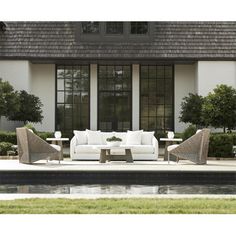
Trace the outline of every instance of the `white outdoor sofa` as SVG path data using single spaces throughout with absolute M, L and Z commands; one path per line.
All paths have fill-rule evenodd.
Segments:
M 154 132 L 137 131 L 117 132 L 109 132 L 93 131 L 87 130 L 85 131 L 74 131 L 74 135 L 70 143 L 70 155 L 72 160 L 99 160 L 101 151 L 95 147 L 99 145 L 106 145 L 106 139 L 114 136 L 118 137 L 122 139 L 121 145 L 131 146 L 131 150 L 133 158 L 133 160 L 158 160 L 158 142 L 154 135 Z M 111 154 L 122 154 L 121 151 L 114 150 L 117 152 Z

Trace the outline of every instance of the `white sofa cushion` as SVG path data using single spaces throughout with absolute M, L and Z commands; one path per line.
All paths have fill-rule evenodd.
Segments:
M 74 130 L 73 132 L 76 137 L 77 141 L 78 146 L 79 145 L 88 144 L 87 135 L 86 131 L 82 131 Z
M 100 150 L 96 148 L 94 148 L 94 145 L 79 145 L 75 146 L 75 153 L 80 154 L 78 153 L 82 153 L 84 154 L 88 153 L 93 154 L 91 153 L 96 154 L 100 154 Z
M 127 132 L 114 132 L 114 136 L 115 136 L 122 139 L 121 144 L 124 145 L 126 144 L 127 140 Z
M 102 140 L 102 142 L 105 146 L 107 143 L 106 139 L 109 138 L 110 138 L 115 135 L 115 132 L 101 132 Z
M 154 131 L 149 132 L 145 131 L 143 131 L 141 140 L 141 144 L 144 145 L 152 145 L 152 141 L 154 136 Z
M 129 131 L 128 129 L 127 135 L 127 139 L 126 144 L 129 145 L 141 145 L 141 142 L 143 130 L 133 131 Z
M 100 130 L 98 131 L 94 131 L 88 130 L 86 129 L 87 136 L 88 140 L 88 145 L 101 145 L 103 144 L 102 141 L 101 131 Z

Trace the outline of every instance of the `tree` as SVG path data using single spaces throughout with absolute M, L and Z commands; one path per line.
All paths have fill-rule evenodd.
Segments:
M 6 81 L 2 81 L 1 77 L 0 79 L 0 117 L 3 116 L 9 117 L 10 116 L 16 112 L 19 108 L 19 101 L 17 92 L 15 92 L 13 88 L 10 84 L 10 83 Z
M 204 99 L 202 96 L 195 94 L 189 93 L 189 95 L 188 96 L 183 98 L 183 102 L 181 104 L 181 110 L 179 120 L 182 122 L 186 123 L 190 123 L 197 126 L 197 127 L 200 126 L 204 125 L 204 123 L 202 119 L 202 107 Z
M 43 119 L 41 106 L 42 107 L 43 106 L 39 98 L 31 94 L 28 94 L 26 91 L 22 90 L 19 94 L 19 107 L 18 111 L 13 114 L 9 117 L 10 120 L 21 121 L 23 121 L 25 125 L 28 122 L 38 123 L 39 121 L 41 124 L 42 119 Z
M 221 84 L 222 85 L 217 85 L 217 86 L 213 91 L 212 93 L 209 93 L 205 100 L 203 104 L 202 110 L 202 114 L 206 124 L 210 125 L 216 128 L 223 128 L 224 132 L 225 132 L 227 127 L 229 131 L 236 127 L 236 91 L 233 87 Z

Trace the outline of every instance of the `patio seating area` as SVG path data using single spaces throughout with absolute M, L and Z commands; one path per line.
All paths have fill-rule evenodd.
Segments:
M 102 133 L 99 131 L 93 131 L 87 130 L 85 131 L 74 131 L 75 135 L 70 142 L 70 156 L 71 160 L 99 160 L 100 163 L 125 160 L 126 162 L 133 163 L 134 160 L 154 161 L 158 161 L 158 155 L 159 147 L 157 139 L 154 136 L 154 132 L 143 132 L 143 130 L 137 131 L 129 131 L 126 133 L 120 133 L 116 132 L 116 134 L 122 145 L 115 146 L 111 146 L 106 142 L 114 133 Z M 19 160 L 20 163 L 31 164 L 40 160 L 47 160 L 58 159 L 60 164 L 60 160 L 63 159 L 63 152 L 61 147 L 56 145 L 50 145 L 28 129 L 26 128 L 17 128 L 17 137 Z M 206 164 L 208 151 L 210 129 L 203 129 L 179 145 L 173 145 L 165 148 L 165 152 L 168 152 L 168 165 L 170 162 L 170 155 L 175 155 L 177 164 L 180 158 L 188 160 L 196 164 Z M 117 137 L 113 136 L 116 140 Z M 123 151 L 123 155 L 120 153 Z

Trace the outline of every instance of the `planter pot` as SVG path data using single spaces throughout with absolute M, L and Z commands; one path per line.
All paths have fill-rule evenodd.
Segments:
M 107 140 L 107 145 L 111 147 L 118 147 L 122 144 L 121 143 L 120 141 L 114 141 L 108 142 Z

